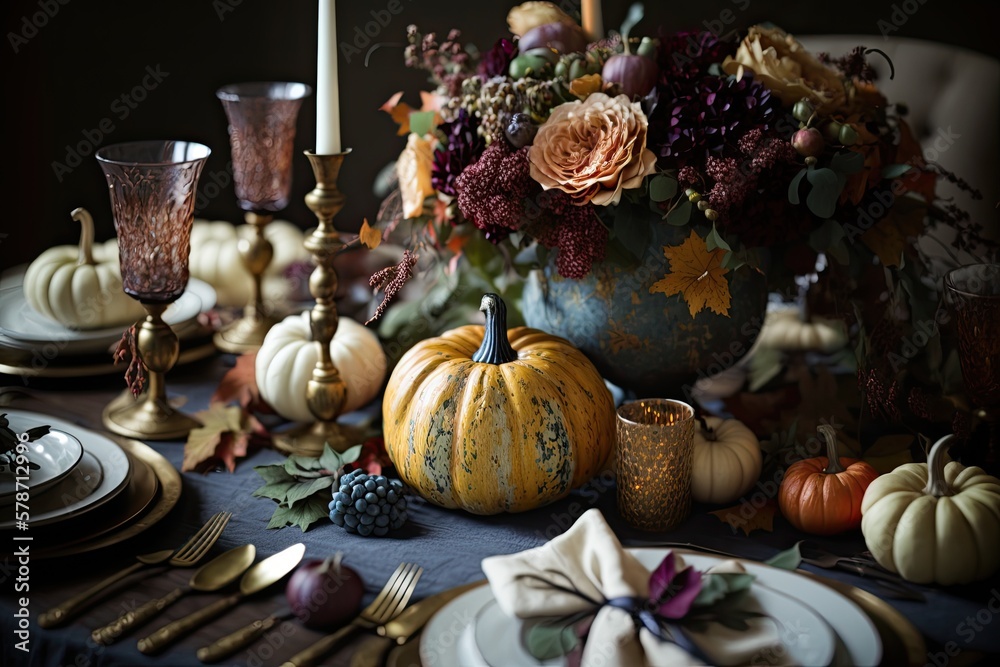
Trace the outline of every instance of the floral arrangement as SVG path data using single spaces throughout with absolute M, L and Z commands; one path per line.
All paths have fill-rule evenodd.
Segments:
M 842 57 L 811 53 L 779 27 L 752 25 L 740 42 L 722 41 L 707 32 L 666 32 L 640 38 L 629 36 L 642 17 L 641 6 L 633 6 L 620 33 L 591 41 L 574 18 L 548 2 L 527 2 L 509 11 L 509 33 L 480 55 L 463 45 L 456 29 L 443 41 L 410 25 L 404 62 L 429 74 L 433 89 L 422 94 L 422 109 L 409 108 L 396 94 L 385 106 L 408 141 L 397 163 L 398 190 L 384 204 L 379 224 L 393 231 L 406 220 L 411 250 L 439 258 L 446 272 L 453 272 L 466 254 L 473 263 L 487 257 L 503 256 L 502 268 L 515 268 L 524 256 L 539 264 L 552 260 L 563 278 L 581 279 L 603 260 L 639 264 L 646 252 L 664 252 L 671 268 L 650 291 L 684 299 L 693 317 L 703 309 L 727 316 L 730 302 L 727 272 L 763 270 L 773 286 L 792 285 L 792 276 L 814 273 L 821 253 L 843 279 L 831 280 L 833 308 L 858 335 L 861 380 L 884 412 L 890 388 L 898 383 L 899 368 L 888 360 L 919 318 L 933 320 L 939 300 L 936 286 L 927 283 L 929 261 L 916 238 L 939 224 L 959 229 L 947 254 L 976 253 L 989 243 L 963 210 L 935 198 L 935 185 L 942 177 L 978 197 L 966 181 L 927 161 L 905 121 L 905 106 L 889 103 L 879 91 L 868 58 L 885 55 L 860 46 Z M 650 231 L 657 224 L 691 228 L 683 245 L 651 249 Z M 480 239 L 489 241 L 497 253 L 483 255 Z M 913 403 L 903 388 L 897 401 Z

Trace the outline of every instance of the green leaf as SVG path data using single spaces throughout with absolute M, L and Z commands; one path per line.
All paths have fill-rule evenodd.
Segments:
M 779 553 L 765 561 L 765 564 L 778 568 L 788 570 L 795 570 L 801 564 L 801 554 L 799 548 L 801 542 L 796 542 L 792 547 Z
M 852 151 L 846 151 L 835 154 L 831 160 L 830 168 L 843 174 L 851 174 L 856 173 L 862 170 L 864 166 L 864 156 L 860 153 Z
M 798 172 L 789 185 L 788 192 L 788 199 L 791 204 L 796 205 L 800 204 L 799 191 L 800 184 L 808 170 L 804 168 Z
M 318 520 L 329 516 L 328 502 L 317 495 L 309 498 L 306 502 L 298 504 L 294 507 L 289 507 L 282 504 L 275 510 L 270 521 L 267 526 L 268 529 L 279 529 L 289 525 L 298 525 L 303 533 Z
M 711 605 L 729 595 L 748 589 L 755 579 L 754 575 L 747 573 L 705 573 L 702 578 L 702 588 L 692 604 L 694 606 L 706 606 Z
M 283 482 L 272 482 L 258 488 L 252 494 L 253 497 L 258 497 L 269 498 L 281 502 L 285 499 L 291 489 L 301 484 L 296 481 L 285 481 Z
M 649 244 L 651 229 L 645 217 L 636 216 L 634 208 L 627 204 L 619 204 L 616 211 L 614 223 L 614 235 L 621 243 L 624 248 L 637 259 L 642 258 Z
M 423 136 L 433 131 L 434 127 L 434 111 L 414 111 L 409 114 L 411 132 Z
M 337 452 L 327 443 L 325 442 L 323 451 L 319 459 L 320 467 L 328 471 L 334 472 L 340 469 L 345 462 L 341 454 Z
M 255 466 L 254 469 L 261 478 L 267 483 L 273 483 L 290 481 L 294 481 L 294 477 L 286 472 L 283 463 L 263 466 Z
M 293 476 L 302 477 L 315 477 L 319 475 L 319 471 L 323 468 L 319 458 L 298 455 L 294 455 L 288 457 L 284 464 L 284 468 L 287 473 Z
M 621 25 L 620 32 L 622 36 L 622 42 L 627 43 L 628 36 L 631 30 L 644 16 L 644 8 L 642 2 L 636 2 L 631 5 L 626 16 Z
M 720 248 L 730 252 L 733 250 L 730 246 L 718 233 L 715 224 L 713 223 L 712 229 L 706 237 L 705 240 L 707 250 L 710 251 Z
M 351 463 L 358 460 L 362 451 L 363 445 L 359 444 L 349 448 L 339 455 L 342 462 L 342 464 Z
M 882 168 L 881 174 L 882 178 L 889 179 L 896 178 L 908 172 L 912 169 L 912 165 L 900 164 L 890 164 Z
M 284 502 L 290 507 L 295 507 L 299 502 L 331 487 L 335 480 L 334 476 L 328 475 L 297 484 L 289 488 Z M 325 497 L 329 493 L 323 493 Z M 329 504 L 329 498 L 325 501 Z
M 826 219 L 821 226 L 810 233 L 809 240 L 810 247 L 817 252 L 825 252 L 844 238 L 845 234 L 843 227 L 836 221 L 832 219 Z
M 844 240 L 841 240 L 826 249 L 826 253 L 835 259 L 840 264 L 847 267 L 850 263 L 850 254 Z
M 676 195 L 678 188 L 678 183 L 674 178 L 661 174 L 656 176 L 649 181 L 649 198 L 654 202 L 662 202 L 670 200 Z
M 681 203 L 667 214 L 666 221 L 669 225 L 676 226 L 683 226 L 689 223 L 693 206 L 691 202 L 688 200 Z
M 534 658 L 540 661 L 552 660 L 565 655 L 576 646 L 578 639 L 570 625 L 547 624 L 539 623 L 532 626 L 527 633 L 526 644 L 528 650 Z
M 807 197 L 806 203 L 810 211 L 821 218 L 830 218 L 834 214 L 838 198 L 841 190 L 837 174 L 832 169 L 823 168 L 811 170 L 807 173 L 807 178 L 812 187 Z

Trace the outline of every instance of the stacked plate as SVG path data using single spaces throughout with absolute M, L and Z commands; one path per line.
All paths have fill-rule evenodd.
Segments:
M 18 375 L 48 377 L 83 377 L 121 372 L 113 363 L 111 354 L 121 337 L 124 326 L 87 330 L 69 328 L 35 311 L 24 297 L 22 283 L 24 272 L 20 270 L 7 273 L 0 281 L 0 372 Z M 213 308 L 216 302 L 216 292 L 208 283 L 192 278 L 184 294 L 164 312 L 163 317 L 181 340 L 181 356 L 178 363 L 185 363 L 214 354 L 210 330 L 198 322 L 198 315 Z
M 176 503 L 180 493 L 180 477 L 169 462 L 147 446 L 133 441 L 118 442 L 55 417 L 19 410 L 4 409 L 10 427 L 16 435 L 40 426 L 50 426 L 50 433 L 28 444 L 26 457 L 30 465 L 25 479 L 25 468 L 9 460 L 0 465 L 0 532 L 10 535 L 30 535 L 32 539 L 32 556 L 42 558 L 87 552 L 126 539 L 144 530 L 164 516 Z
M 741 561 L 746 570 L 756 577 L 745 602 L 768 617 L 750 621 L 773 624 L 778 643 L 754 656 L 753 664 L 849 665 L 878 665 L 883 658 L 883 642 L 877 627 L 861 607 L 843 594 L 813 578 L 751 561 Z M 525 643 L 533 621 L 508 617 L 499 607 L 488 585 L 459 596 L 432 618 L 421 635 L 420 651 L 423 662 L 444 667 L 490 667 L 500 665 L 538 665 L 542 667 L 560 667 L 566 664 L 565 657 L 542 662 L 532 657 Z M 739 642 L 741 633 L 713 623 L 703 635 L 692 634 L 692 639 L 711 658 L 726 641 Z M 727 559 L 718 556 L 683 553 L 684 562 L 703 572 Z M 650 570 L 655 569 L 669 551 L 662 549 L 636 549 L 630 551 Z

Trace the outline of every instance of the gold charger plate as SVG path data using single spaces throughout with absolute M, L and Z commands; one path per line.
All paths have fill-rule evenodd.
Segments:
M 159 490 L 144 507 L 150 508 L 145 513 L 137 512 L 128 519 L 117 522 L 103 533 L 77 542 L 55 546 L 32 552 L 33 558 L 46 559 L 76 555 L 90 552 L 125 541 L 147 530 L 166 516 L 179 500 L 182 489 L 181 475 L 168 460 L 147 445 L 135 440 L 109 436 L 114 440 L 136 461 L 140 462 L 155 478 Z M 129 523 L 138 514 L 140 518 Z

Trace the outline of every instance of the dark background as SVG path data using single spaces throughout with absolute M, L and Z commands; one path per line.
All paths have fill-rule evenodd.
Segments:
M 199 217 L 240 221 L 227 167 L 229 152 L 225 116 L 213 92 L 223 84 L 251 80 L 290 80 L 316 84 L 316 1 L 277 2 L 265 0 L 142 1 L 128 0 L 14 0 L 5 4 L 4 41 L 1 45 L 5 118 L 4 145 L 7 163 L 2 183 L 6 207 L 0 225 L 0 269 L 29 260 L 53 243 L 75 243 L 79 231 L 68 213 L 77 206 L 87 207 L 96 217 L 98 240 L 113 234 L 106 188 L 91 148 L 60 182 L 52 163 L 67 163 L 67 152 L 82 142 L 101 145 L 139 139 L 170 138 L 202 141 L 214 149 L 201 181 Z M 350 199 L 337 221 L 342 230 L 356 229 L 363 217 L 374 218 L 379 204 L 371 188 L 377 172 L 397 155 L 403 144 L 388 116 L 376 109 L 392 94 L 405 89 L 408 102 L 419 104 L 418 90 L 425 85 L 424 73 L 403 68 L 401 46 L 409 23 L 444 34 L 452 25 L 462 28 L 465 40 L 487 48 L 506 31 L 505 15 L 514 2 L 503 0 L 397 0 L 402 8 L 371 42 L 393 43 L 373 52 L 366 67 L 364 56 L 370 46 L 361 42 L 361 55 L 339 58 L 343 145 L 353 148 L 339 182 Z M 786 2 L 755 0 L 717 0 L 710 2 L 647 1 L 647 16 L 635 33 L 653 33 L 657 24 L 676 29 L 718 26 L 720 17 L 731 19 L 730 30 L 770 19 L 794 34 L 844 33 L 872 35 L 865 45 L 878 47 L 881 26 L 899 27 L 891 35 L 941 41 L 1000 57 L 997 3 L 945 0 Z M 339 42 L 350 44 L 389 0 L 341 0 L 338 4 Z M 301 200 L 313 183 L 305 157 L 296 162 L 291 206 L 282 216 L 304 228 L 315 221 Z M 168 74 L 122 119 L 125 107 L 114 101 L 142 83 L 148 65 Z M 314 147 L 316 102 L 311 97 L 303 106 L 298 125 L 297 150 Z M 619 26 L 629 3 L 604 0 L 605 28 Z M 102 121 L 115 129 L 98 134 Z M 34 16 L 41 28 L 25 27 Z

